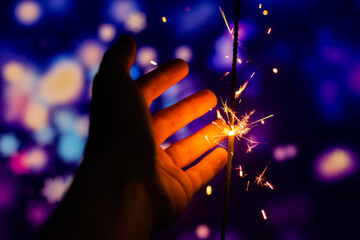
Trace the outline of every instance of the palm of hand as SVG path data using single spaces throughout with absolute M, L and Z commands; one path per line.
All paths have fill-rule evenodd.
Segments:
M 215 149 L 196 165 L 183 172 L 183 169 L 210 149 L 216 146 L 216 142 L 210 137 L 208 142 L 205 136 L 219 135 L 219 129 L 212 124 L 205 127 L 194 134 L 173 144 L 164 150 L 160 146 L 167 138 L 192 121 L 200 117 L 216 105 L 216 96 L 208 90 L 203 90 L 181 101 L 150 116 L 145 106 L 149 107 L 152 101 L 173 85 L 187 75 L 188 69 L 187 64 L 181 60 L 174 60 L 141 77 L 133 83 L 130 79 L 129 72 L 135 58 L 136 48 L 134 40 L 129 37 L 123 37 L 115 47 L 109 49 L 105 55 L 98 75 L 103 83 L 96 79 L 94 80 L 92 111 L 96 113 L 91 115 L 91 122 L 89 138 L 89 150 L 96 145 L 106 147 L 111 145 L 121 153 L 116 160 L 105 160 L 106 172 L 110 169 L 130 179 L 140 178 L 144 181 L 154 181 L 145 185 L 157 184 L 156 191 L 148 190 L 153 202 L 155 210 L 159 213 L 157 222 L 161 225 L 166 222 L 175 220 L 183 212 L 195 193 L 222 169 L 226 162 L 226 150 L 219 148 Z M 121 161 L 120 171 L 118 158 L 126 159 L 127 153 L 134 161 Z M 98 140 L 100 135 L 107 137 L 109 141 Z M 108 99 L 115 104 L 109 106 Z M 106 96 L 108 100 L 102 100 Z M 128 115 L 132 116 L 129 120 Z

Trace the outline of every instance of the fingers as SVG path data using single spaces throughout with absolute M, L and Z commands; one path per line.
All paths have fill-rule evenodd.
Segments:
M 148 74 L 144 75 L 137 80 L 136 83 L 142 93 L 143 96 L 147 105 L 150 106 L 151 102 L 159 96 L 170 87 L 175 84 L 181 80 L 187 75 L 189 70 L 188 66 L 186 62 L 180 59 L 175 59 L 162 65 Z
M 128 74 L 130 73 L 130 69 L 133 64 L 135 60 L 136 54 L 136 43 L 133 37 L 129 35 L 124 35 L 120 37 L 116 44 L 110 47 L 105 53 L 101 63 L 99 72 L 103 70 L 109 70 L 114 71 L 123 70 Z
M 186 173 L 188 176 L 193 186 L 193 190 L 195 194 L 202 186 L 203 186 L 215 176 L 225 165 L 227 160 L 227 152 L 225 149 L 221 148 L 217 148 L 213 151 L 202 160 L 196 165 L 187 170 Z
M 180 168 L 184 168 L 198 158 L 207 151 L 216 146 L 219 142 L 225 138 L 225 135 L 222 134 L 222 129 L 213 124 L 209 124 L 194 134 L 188 137 L 178 141 L 174 143 L 169 147 L 165 151 L 172 159 L 176 165 Z M 220 124 L 219 120 L 216 121 Z
M 192 95 L 173 105 L 158 112 L 152 116 L 152 121 L 155 138 L 158 144 L 163 143 L 167 138 L 186 125 L 192 121 L 198 118 L 206 113 L 217 104 L 217 100 L 215 95 L 209 90 L 202 90 Z

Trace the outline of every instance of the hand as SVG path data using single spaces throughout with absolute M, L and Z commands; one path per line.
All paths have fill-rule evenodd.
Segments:
M 194 194 L 221 170 L 226 163 L 227 151 L 218 147 L 205 157 L 197 164 L 185 171 L 181 170 L 217 144 L 211 136 L 219 135 L 220 130 L 214 125 L 210 124 L 194 134 L 173 144 L 164 151 L 159 145 L 184 126 L 208 112 L 210 108 L 214 108 L 217 102 L 215 95 L 210 90 L 203 90 L 150 116 L 148 108 L 152 101 L 161 95 L 164 91 L 184 78 L 188 72 L 188 65 L 182 60 L 178 59 L 168 62 L 133 82 L 129 73 L 136 57 L 136 45 L 132 37 L 124 36 L 105 53 L 98 73 L 93 83 L 93 97 L 91 107 L 89 136 L 84 159 L 75 177 L 74 182 L 63 202 L 63 211 L 73 212 L 76 216 L 84 214 L 86 219 L 79 217 L 78 222 L 85 222 L 85 228 L 93 232 L 89 237 L 97 234 L 101 237 L 108 235 L 114 238 L 132 239 L 143 238 L 137 235 L 151 231 L 154 227 L 167 225 L 178 218 L 186 208 Z M 209 135 L 209 141 L 204 137 Z

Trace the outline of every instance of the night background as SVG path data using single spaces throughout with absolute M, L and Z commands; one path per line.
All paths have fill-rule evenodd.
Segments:
M 44 1 L 0 1 L 0 91 L 0 239 L 31 239 L 55 208 L 71 183 L 73 175 L 81 162 L 88 131 L 92 80 L 97 71 L 103 52 L 123 34 L 131 33 L 137 41 L 138 55 L 130 74 L 135 79 L 155 68 L 151 60 L 161 64 L 175 58 L 181 58 L 188 62 L 191 71 L 185 79 L 164 93 L 151 107 L 152 113 L 166 107 L 203 88 L 211 89 L 220 99 L 230 99 L 230 75 L 223 76 L 231 70 L 232 54 L 232 38 L 221 15 L 219 5 L 233 28 L 236 1 L 130 1 L 114 0 L 92 1 L 48 0 Z M 231 187 L 227 239 L 272 239 L 289 240 L 312 239 L 360 239 L 359 176 L 360 146 L 359 138 L 360 102 L 360 1 L 260 0 L 241 0 L 239 39 L 242 45 L 239 56 L 237 87 L 243 84 L 255 72 L 236 109 L 240 115 L 255 109 L 254 120 L 273 114 L 273 118 L 268 119 L 250 132 L 246 137 L 261 143 L 246 155 L 247 142 L 243 140 L 236 143 Z M 206 186 L 195 195 L 189 207 L 180 219 L 170 227 L 155 233 L 152 239 L 219 239 L 220 234 L 225 178 L 225 169 L 208 184 L 213 188 L 210 196 L 206 192 Z M 164 147 L 191 134 L 217 118 L 214 110 L 181 130 L 164 143 Z M 253 177 L 262 172 L 270 161 L 265 175 L 274 188 L 256 186 Z M 241 178 L 237 169 L 240 164 L 247 175 Z M 262 217 L 261 209 L 266 212 L 267 220 Z

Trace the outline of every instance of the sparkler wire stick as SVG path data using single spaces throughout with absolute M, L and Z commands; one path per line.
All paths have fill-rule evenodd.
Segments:
M 225 191 L 223 211 L 222 223 L 221 236 L 221 240 L 225 240 L 225 235 L 227 222 L 228 212 L 229 198 L 230 186 L 232 162 L 233 157 L 234 153 L 234 146 L 235 134 L 230 134 L 234 129 L 234 114 L 230 114 L 230 129 L 231 131 L 228 136 L 228 159 L 226 171 L 226 180 Z M 240 8 L 240 0 L 236 0 L 235 9 L 235 27 L 234 31 L 233 50 L 232 72 L 231 87 L 231 92 L 230 105 L 232 112 L 235 112 L 235 105 L 236 97 L 235 99 L 236 91 L 236 67 L 237 63 L 238 43 L 239 22 Z

